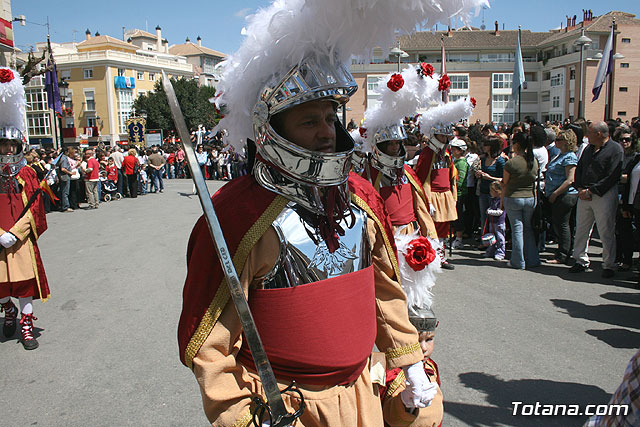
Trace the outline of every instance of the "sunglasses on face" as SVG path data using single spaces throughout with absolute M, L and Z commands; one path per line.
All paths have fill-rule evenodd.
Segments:
M 621 138 L 620 141 L 623 142 L 631 142 L 631 138 L 625 137 L 627 138 Z

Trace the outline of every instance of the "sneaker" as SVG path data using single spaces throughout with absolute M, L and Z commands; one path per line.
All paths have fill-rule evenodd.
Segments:
M 503 261 L 505 259 L 504 256 L 501 256 L 497 255 L 493 257 L 493 259 L 499 261 Z
M 613 277 L 615 273 L 613 269 L 608 269 L 606 268 L 602 270 L 601 277 L 604 278 L 609 278 Z
M 452 246 L 452 248 L 455 249 L 459 249 L 464 247 L 464 243 L 463 243 L 462 239 L 457 239 L 457 238 L 453 241 Z
M 32 315 L 34 314 L 24 314 L 23 312 L 20 322 L 22 326 L 22 341 L 23 347 L 27 350 L 33 350 L 38 348 L 39 344 L 33 335 L 33 321 L 38 319 Z
M 445 262 L 441 264 L 441 268 L 445 270 L 454 270 L 455 268 L 456 267 L 448 262 Z
M 578 273 L 585 272 L 587 269 L 587 267 L 581 265 L 576 263 L 576 264 L 572 266 L 569 270 L 570 273 Z
M 75 211 L 71 208 L 68 208 L 64 211 L 67 212 L 72 212 Z
M 18 311 L 17 307 L 14 305 L 12 301 L 8 301 L 8 302 L 0 306 L 0 311 L 5 311 L 5 316 L 3 328 L 3 335 L 8 338 L 13 336 L 16 330 L 17 322 L 16 322 Z

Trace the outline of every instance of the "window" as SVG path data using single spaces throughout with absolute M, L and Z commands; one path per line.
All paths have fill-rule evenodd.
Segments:
M 132 109 L 134 100 L 133 95 L 133 91 L 129 89 L 118 89 L 116 92 L 117 95 L 118 111 L 119 133 L 125 133 L 127 132 L 125 124 L 127 120 L 131 117 Z
M 532 82 L 537 81 L 537 73 L 533 72 L 529 73 L 525 73 L 525 81 L 528 82 Z
M 626 116 L 627 112 L 626 114 L 626 111 L 619 111 L 618 114 L 618 116 Z
M 513 108 L 513 104 L 511 95 L 493 95 L 492 109 L 497 110 L 495 109 L 502 110 L 509 108 Z
M 574 97 L 570 97 L 569 99 L 569 103 L 573 103 L 575 102 L 575 98 Z
M 154 81 L 155 79 L 155 73 L 153 73 L 149 72 L 149 79 L 150 81 Z
M 469 76 L 467 75 L 455 75 L 451 74 L 453 75 L 449 75 L 451 83 L 451 85 L 450 89 L 453 90 L 457 89 L 464 90 L 468 90 L 469 88 Z
M 498 53 L 480 54 L 480 62 L 514 62 L 514 52 L 508 53 Z
M 621 42 L 624 43 L 629 44 L 631 41 L 631 39 L 629 38 L 622 38 Z
M 575 80 L 576 76 L 576 70 L 573 68 L 571 68 L 570 71 L 570 80 Z
M 561 74 L 556 74 L 551 76 L 551 83 L 550 83 L 552 87 L 558 86 L 562 86 L 564 83 L 564 76 Z
M 209 74 L 214 74 L 216 62 L 214 59 L 208 58 L 204 58 L 203 63 L 203 69 L 204 73 Z
M 138 71 L 137 74 L 137 80 L 144 80 L 144 72 L 142 72 Z
M 512 89 L 513 73 L 499 73 L 493 74 L 493 89 Z
M 67 79 L 67 80 L 71 78 L 71 74 L 70 70 L 63 70 L 65 71 L 60 71 L 60 79 Z
M 628 87 L 619 87 L 619 91 L 622 92 L 628 92 Z
M 30 136 L 44 136 L 51 135 L 50 114 L 47 112 L 32 114 L 27 115 L 28 127 L 28 131 Z
M 497 123 L 513 123 L 515 120 L 515 113 L 511 112 L 507 112 L 499 113 L 495 112 L 493 113 L 492 114 L 492 121 L 496 122 Z
M 548 91 L 546 91 L 541 93 L 541 100 L 542 102 L 546 102 L 550 101 L 550 92 Z
M 89 79 L 93 78 L 93 69 L 91 68 L 86 68 L 88 69 L 83 69 L 84 80 L 85 79 Z
M 26 109 L 28 112 L 33 111 L 47 111 L 49 108 L 47 102 L 48 99 L 46 91 L 43 89 L 30 89 L 26 91 L 26 97 L 27 105 Z
M 556 122 L 561 122 L 563 119 L 563 114 L 561 113 L 553 113 L 549 115 L 549 121 Z
M 543 76 L 542 80 L 550 80 L 551 77 L 549 76 L 551 75 L 550 72 L 546 71 L 548 72 L 543 72 Z
M 125 69 L 123 68 L 118 68 L 118 73 L 117 71 L 118 76 L 123 77 L 125 76 Z
M 377 93 L 377 92 L 379 85 L 380 78 L 378 77 L 367 77 L 367 90 L 372 92 Z
M 450 103 L 458 100 L 459 99 L 468 97 L 468 95 L 462 94 L 450 94 L 448 98 Z
M 560 106 L 560 96 L 553 96 L 552 101 L 552 108 L 559 108 Z
M 629 63 L 621 63 L 621 68 L 629 68 Z
M 87 120 L 87 127 L 97 127 L 97 121 L 96 117 L 88 117 Z
M 85 98 L 85 110 L 88 111 L 95 111 L 95 106 L 94 91 L 90 90 L 84 92 Z

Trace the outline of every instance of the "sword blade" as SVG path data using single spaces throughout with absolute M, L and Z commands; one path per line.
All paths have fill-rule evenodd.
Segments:
M 218 257 L 222 266 L 232 299 L 241 322 L 257 371 L 262 383 L 274 420 L 278 420 L 288 414 L 285 407 L 271 366 L 267 356 L 243 291 L 225 240 L 203 175 L 198 163 L 194 148 L 172 84 L 163 70 L 162 77 L 162 82 L 168 101 L 172 116 L 182 143 L 194 183 L 205 215 Z

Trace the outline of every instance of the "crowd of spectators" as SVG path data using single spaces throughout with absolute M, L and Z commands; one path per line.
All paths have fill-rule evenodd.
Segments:
M 615 121 L 590 121 L 582 120 L 540 123 L 530 117 L 522 121 L 509 124 L 457 124 L 450 148 L 458 174 L 458 220 L 452 226 L 452 249 L 474 246 L 485 252 L 485 256 L 500 260 L 505 259 L 505 249 L 510 249 L 509 264 L 516 269 L 535 268 L 542 262 L 553 264 L 568 264 L 570 272 L 590 271 L 588 248 L 594 227 L 603 246 L 602 277 L 612 277 L 616 271 L 627 271 L 633 268 L 633 254 L 640 249 L 640 156 L 638 142 L 640 119 L 636 117 L 631 122 Z M 418 126 L 410 119 L 404 123 L 408 133 L 407 164 L 414 165 L 428 137 L 421 134 Z
M 72 212 L 80 208 L 80 204 L 86 203 L 85 209 L 97 209 L 100 202 L 108 201 L 125 197 L 132 198 L 150 193 L 162 193 L 164 189 L 164 179 L 190 178 L 184 151 L 176 137 L 172 134 L 164 140 L 162 145 L 145 148 L 132 145 L 123 147 L 104 146 L 83 148 L 68 146 L 58 150 L 48 149 L 32 149 L 25 155 L 28 165 L 35 170 L 40 180 L 45 178 L 57 201 L 52 201 L 50 195 L 45 193 L 45 208 L 47 213 L 56 210 L 64 212 Z M 219 136 L 202 135 L 192 132 L 192 142 L 197 145 L 197 158 L 205 179 L 229 180 L 247 173 L 244 153 L 238 153 L 229 145 L 225 144 Z M 58 163 L 53 167 L 54 161 L 59 157 Z

